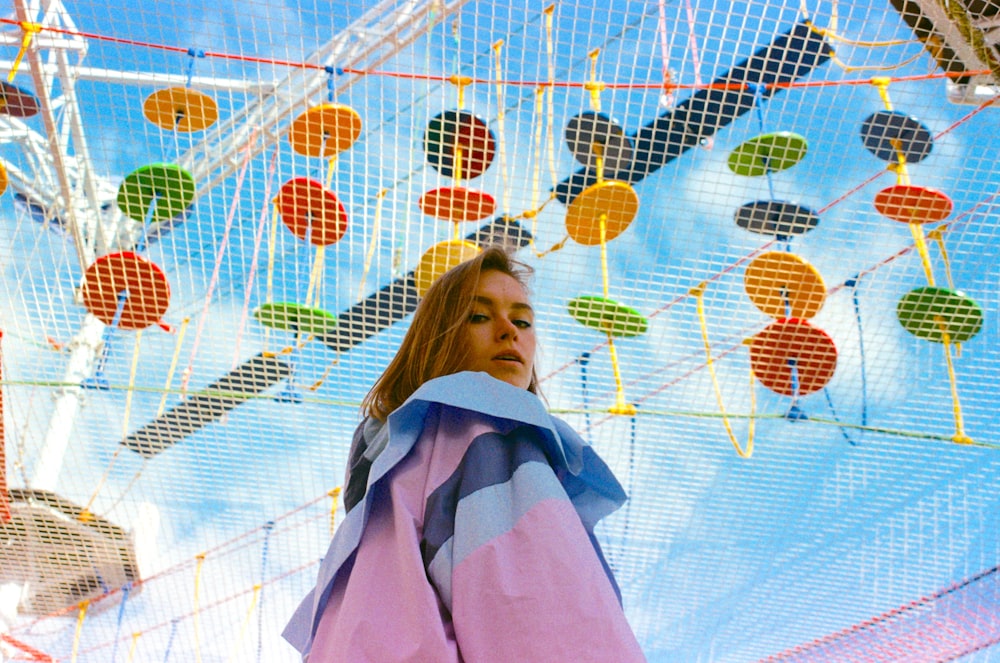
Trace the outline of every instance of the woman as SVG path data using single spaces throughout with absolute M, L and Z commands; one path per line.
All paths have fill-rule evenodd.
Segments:
M 366 417 L 354 435 L 344 493 L 346 513 L 320 569 L 317 585 L 300 606 L 283 634 L 310 663 L 411 661 L 445 663 L 464 661 L 530 662 L 593 661 L 621 663 L 645 660 L 622 611 L 619 591 L 592 531 L 595 524 L 622 504 L 626 496 L 608 468 L 566 423 L 549 415 L 536 394 L 534 313 L 528 301 L 525 279 L 529 269 L 496 247 L 442 275 L 427 292 L 395 357 L 362 403 Z

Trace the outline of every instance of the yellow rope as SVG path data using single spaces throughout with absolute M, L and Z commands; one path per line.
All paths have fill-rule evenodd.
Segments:
M 316 253 L 311 270 L 305 302 L 305 307 L 312 307 L 316 305 L 320 298 L 319 292 L 321 285 L 323 270 L 325 251 L 325 247 L 321 245 L 317 246 Z
M 328 160 L 326 180 L 326 185 L 325 185 L 327 189 L 332 189 L 332 183 L 335 169 L 335 165 L 337 160 L 335 155 Z
M 132 635 L 128 655 L 127 663 L 131 663 L 134 659 L 135 654 L 137 647 L 137 642 L 139 638 L 142 634 L 142 632 L 134 632 Z
M 330 490 L 328 494 L 331 498 L 330 521 L 330 535 L 332 536 L 334 532 L 336 524 L 335 517 L 342 488 L 338 486 Z
M 533 134 L 533 140 L 535 151 L 535 158 L 533 159 L 531 185 L 531 203 L 533 210 L 539 208 L 540 192 L 540 182 L 542 163 L 545 157 L 545 149 L 543 145 L 544 115 L 544 106 L 545 86 L 536 87 L 535 120 L 535 126 Z M 531 213 L 532 222 L 531 233 L 533 240 L 537 235 L 537 213 Z
M 547 70 L 546 103 L 546 151 L 551 183 L 553 191 L 556 187 L 559 179 L 556 167 L 556 154 L 554 132 L 555 121 L 554 102 L 555 77 L 553 16 L 555 8 L 553 3 L 544 10 L 545 16 Z
M 133 353 L 129 376 L 128 387 L 126 391 L 126 399 L 124 408 L 122 438 L 127 437 L 130 414 L 132 403 L 136 376 L 140 353 L 142 329 L 136 331 L 135 336 Z
M 81 640 L 82 628 L 89 605 L 89 600 L 83 600 L 78 605 L 78 614 L 72 647 L 71 658 L 72 663 L 76 663 L 77 659 L 80 641 Z
M 185 317 L 182 321 L 177 335 L 177 339 L 165 383 L 164 392 L 161 397 L 157 412 L 157 417 L 161 416 L 164 412 L 168 394 L 172 383 L 173 377 L 177 367 L 184 338 L 190 319 L 189 317 Z
M 587 55 L 590 59 L 590 79 L 584 88 L 589 91 L 592 111 L 600 112 L 600 93 L 605 85 L 597 80 L 597 59 L 600 52 L 600 48 L 595 48 Z
M 754 447 L 755 418 L 754 416 L 756 409 L 754 376 L 752 370 L 750 374 L 751 382 L 750 386 L 751 410 L 748 420 L 748 438 L 745 448 L 741 447 L 735 435 L 726 410 L 712 356 L 707 327 L 707 321 L 704 308 L 704 292 L 706 284 L 703 282 L 689 292 L 696 297 L 697 313 L 699 320 L 704 349 L 706 354 L 706 364 L 711 377 L 716 399 L 727 434 L 738 456 L 747 460 L 752 456 Z
M 957 380 L 951 353 L 951 341 L 945 324 L 941 316 L 935 316 L 935 321 L 938 325 L 942 334 L 942 342 L 944 346 L 952 399 L 953 413 L 955 424 L 955 433 L 952 439 L 956 444 L 973 444 L 973 439 L 965 434 L 962 411 L 957 386 Z
M 900 62 L 889 65 L 850 65 L 842 61 L 833 53 L 831 59 L 835 64 L 847 72 L 872 71 L 892 71 L 900 69 L 920 59 L 923 55 L 923 50 L 910 57 Z
M 913 44 L 918 42 L 912 39 L 899 39 L 870 41 L 849 39 L 838 34 L 831 28 L 820 28 L 810 21 L 806 20 L 805 23 L 810 30 L 817 34 L 826 38 L 846 44 L 856 46 L 874 48 Z
M 359 283 L 358 298 L 359 300 L 363 299 L 366 280 L 370 270 L 375 252 L 379 242 L 380 229 L 381 223 L 383 204 L 384 199 L 388 192 L 388 189 L 382 189 L 376 197 L 376 205 L 373 226 L 371 231 L 372 237 L 365 259 L 363 272 Z
M 42 25 L 38 23 L 28 22 L 20 22 L 19 24 L 23 32 L 21 44 L 18 52 L 12 64 L 11 69 L 8 75 L 8 82 L 12 82 L 16 75 L 20 65 L 27 50 L 31 43 L 33 36 L 41 31 Z
M 196 555 L 197 563 L 194 582 L 194 601 L 193 620 L 195 639 L 195 653 L 197 662 L 201 663 L 201 648 L 199 602 L 200 577 L 205 557 L 205 553 L 200 553 Z
M 248 626 L 251 618 L 254 613 L 262 586 L 258 583 L 253 585 L 253 591 L 250 605 L 239 630 L 238 635 L 233 644 L 233 649 L 227 661 L 232 661 L 236 660 L 236 654 L 240 643 L 244 638 Z
M 936 242 L 941 253 L 944 264 L 946 278 L 949 288 L 953 290 L 955 289 L 950 266 L 950 261 L 946 246 L 944 241 L 942 229 L 939 227 L 931 230 L 927 237 Z
M 492 45 L 495 55 L 495 61 L 497 105 L 496 119 L 497 123 L 498 147 L 502 192 L 502 208 L 506 213 L 510 208 L 510 187 L 507 166 L 505 132 L 504 93 L 502 49 L 504 42 L 501 38 Z

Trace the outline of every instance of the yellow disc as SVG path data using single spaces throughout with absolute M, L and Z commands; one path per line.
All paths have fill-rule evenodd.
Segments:
M 143 110 L 145 117 L 154 124 L 164 129 L 185 133 L 189 133 L 207 128 L 214 124 L 218 118 L 218 107 L 214 99 L 198 91 L 181 87 L 174 87 L 160 90 L 150 95 L 144 103 Z
M 569 205 L 566 218 L 567 233 L 580 244 L 591 246 L 601 244 L 601 232 L 600 227 L 601 217 L 605 217 L 605 241 L 611 241 L 627 229 L 633 220 L 638 210 L 638 196 L 628 183 L 610 180 L 593 184 L 580 193 Z
M 360 116 L 356 111 L 345 105 L 329 103 L 310 108 L 298 116 L 291 124 L 288 136 L 293 149 L 300 154 L 313 157 L 332 157 L 351 147 L 360 135 L 362 124 Z
M 791 253 L 774 251 L 761 254 L 748 265 L 744 277 L 744 284 L 748 296 L 761 311 L 773 318 L 811 318 L 822 308 L 826 294 L 826 286 L 821 276 L 815 268 L 803 259 Z
M 5 166 L 0 162 L 0 195 L 5 192 L 8 185 L 9 180 L 7 170 Z
M 414 272 L 414 284 L 420 297 L 424 295 L 436 279 L 450 269 L 464 262 L 473 258 L 481 252 L 480 247 L 474 243 L 462 240 L 447 240 L 439 243 L 430 248 L 421 258 Z

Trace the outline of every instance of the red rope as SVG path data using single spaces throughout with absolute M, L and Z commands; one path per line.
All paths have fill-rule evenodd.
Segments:
M 0 634 L 0 641 L 1 641 L 22 652 L 30 658 L 24 659 L 19 657 L 19 660 L 26 660 L 38 663 L 54 663 L 53 657 L 22 642 L 6 634 Z

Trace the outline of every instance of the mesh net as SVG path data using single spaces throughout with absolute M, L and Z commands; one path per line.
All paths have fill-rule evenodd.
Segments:
M 338 518 L 338 491 L 361 399 L 397 349 L 421 294 L 440 272 L 489 244 L 505 243 L 534 268 L 541 387 L 551 410 L 570 421 L 611 465 L 632 499 L 597 530 L 622 589 L 627 615 L 650 661 L 865 660 L 1000 660 L 996 572 L 1000 551 L 1000 442 L 991 431 L 1000 392 L 998 205 L 995 2 L 923 0 L 815 2 L 653 0 L 541 4 L 459 0 L 358 2 L 16 2 L 0 24 L 4 50 L 0 138 L 2 427 L 0 450 L 0 653 L 11 660 L 296 660 L 278 634 L 314 577 Z

